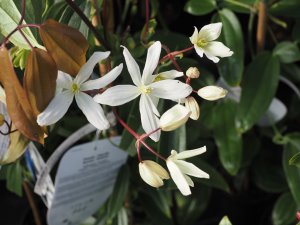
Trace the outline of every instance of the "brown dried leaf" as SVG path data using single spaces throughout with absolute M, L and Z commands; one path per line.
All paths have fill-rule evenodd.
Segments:
M 45 51 L 41 49 L 36 48 L 31 51 L 28 57 L 25 71 L 24 80 L 23 79 L 24 84 L 24 88 L 32 108 L 36 116 L 42 112 L 47 106 L 54 96 L 55 95 L 57 72 L 57 68 L 55 62 L 49 54 Z
M 44 44 L 47 50 L 56 62 L 58 69 L 71 75 L 76 76 L 79 71 L 81 67 L 86 61 L 85 55 L 88 48 L 88 43 L 84 36 L 77 30 L 73 28 L 63 24 L 57 22 L 51 19 L 48 19 L 40 26 L 39 33 Z
M 36 117 L 32 109 L 29 101 L 24 90 L 21 85 L 14 71 L 12 63 L 10 59 L 8 50 L 2 46 L 0 48 L 0 80 L 5 90 L 6 96 L 7 110 L 10 117 L 13 123 L 20 132 L 30 139 L 41 143 L 42 145 L 44 142 L 44 133 L 42 128 L 38 125 L 36 121 Z

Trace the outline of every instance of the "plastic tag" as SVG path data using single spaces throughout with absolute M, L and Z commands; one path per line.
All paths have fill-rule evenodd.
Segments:
M 63 157 L 59 165 L 55 181 L 55 190 L 52 203 L 48 211 L 47 220 L 49 225 L 55 225 L 59 224 L 64 225 L 77 225 L 95 212 L 108 198 L 112 193 L 114 185 L 119 169 L 125 162 L 127 158 L 127 153 L 115 146 L 120 142 L 120 137 L 115 137 L 110 140 L 106 139 L 92 142 L 74 147 L 67 152 Z

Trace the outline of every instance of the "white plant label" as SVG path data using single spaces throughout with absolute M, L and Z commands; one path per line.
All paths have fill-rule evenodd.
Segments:
M 119 145 L 120 137 L 115 137 L 110 140 L 106 139 L 92 142 L 76 146 L 69 150 L 63 157 L 59 165 L 55 181 L 55 190 L 52 203 L 48 211 L 47 220 L 49 225 L 77 225 L 95 212 L 108 198 L 112 193 L 115 181 L 120 168 L 125 162 L 127 158 L 127 153 L 117 147 L 112 142 Z

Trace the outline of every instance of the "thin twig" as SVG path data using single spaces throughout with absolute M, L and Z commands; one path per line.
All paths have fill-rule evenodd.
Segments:
M 257 43 L 257 52 L 261 52 L 264 48 L 265 44 L 266 31 L 267 15 L 267 6 L 264 0 L 261 0 L 259 4 L 258 18 L 257 33 L 256 37 Z
M 34 219 L 36 225 L 42 225 L 42 223 L 37 206 L 33 196 L 33 194 L 27 182 L 25 180 L 23 183 L 23 187 L 29 203 L 30 207 L 31 207 Z
M 84 22 L 89 28 L 93 33 L 97 39 L 101 44 L 103 46 L 107 49 L 109 49 L 108 44 L 101 36 L 101 35 L 97 30 L 92 24 L 91 22 L 82 11 L 72 0 L 65 0 L 68 5 L 73 9 Z

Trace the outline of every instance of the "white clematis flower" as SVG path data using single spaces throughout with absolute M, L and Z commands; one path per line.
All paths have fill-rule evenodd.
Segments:
M 148 184 L 153 187 L 159 187 L 163 185 L 164 184 L 163 179 L 168 179 L 170 178 L 168 172 L 161 166 L 157 163 L 153 161 L 149 160 L 145 160 L 139 163 L 139 172 L 142 179 Z
M 169 169 L 171 177 L 182 194 L 186 196 L 191 194 L 191 191 L 189 186 L 193 187 L 194 185 L 192 179 L 188 176 L 192 176 L 200 178 L 209 178 L 209 174 L 201 170 L 193 164 L 185 161 L 182 159 L 184 159 L 196 156 L 206 152 L 206 148 L 204 145 L 204 147 L 192 150 L 188 150 L 178 153 L 174 150 L 171 151 L 171 154 L 166 161 L 168 169 Z
M 64 116 L 72 102 L 74 97 L 78 106 L 82 111 L 86 117 L 88 121 L 98 129 L 103 130 L 109 128 L 109 123 L 104 114 L 103 110 L 100 105 L 95 102 L 92 97 L 83 92 L 86 91 L 102 88 L 104 87 L 116 79 L 120 74 L 123 68 L 123 64 L 121 64 L 102 77 L 94 80 L 88 80 L 93 71 L 93 69 L 98 62 L 108 57 L 111 52 L 95 52 L 90 58 L 82 67 L 75 78 L 73 79 L 70 75 L 60 71 L 58 72 L 58 76 L 56 81 L 57 87 L 56 94 L 47 107 L 43 112 L 38 115 L 37 119 L 37 123 L 42 126 L 50 125 L 55 123 Z
M 220 35 L 222 27 L 222 23 L 218 22 L 220 23 L 213 23 L 205 26 L 201 28 L 199 32 L 196 26 L 193 34 L 190 38 L 190 40 L 194 46 L 195 49 L 197 53 L 202 58 L 204 53 L 207 57 L 207 58 L 211 60 L 215 63 L 219 62 L 220 59 L 217 57 L 227 57 L 232 56 L 233 52 L 221 42 L 215 41 Z
M 179 99 L 184 98 L 192 92 L 192 88 L 188 85 L 179 81 L 173 79 L 176 77 L 183 76 L 183 73 L 173 70 L 154 75 L 153 73 L 158 64 L 161 51 L 161 43 L 157 40 L 148 50 L 147 57 L 142 76 L 138 65 L 126 47 L 123 47 L 124 49 L 123 53 L 129 73 L 135 85 L 118 85 L 107 89 L 104 93 L 96 95 L 94 98 L 95 102 L 112 106 L 116 106 L 124 104 L 140 96 L 140 100 L 139 104 L 142 126 L 146 133 L 149 133 L 159 127 L 159 123 L 157 106 L 159 98 L 168 99 Z M 149 137 L 155 141 L 158 141 L 160 136 L 160 130 Z

